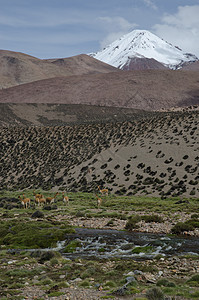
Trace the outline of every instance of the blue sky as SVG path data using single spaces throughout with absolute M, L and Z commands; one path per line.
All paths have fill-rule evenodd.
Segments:
M 199 0 L 100 0 L 26 0 L 0 0 L 0 49 L 3 49 L 22 52 L 40 58 L 46 58 L 67 57 L 83 53 L 88 53 L 98 51 L 121 36 L 135 29 L 142 29 L 149 30 L 169 42 L 182 48 L 183 51 L 193 53 L 199 57 Z

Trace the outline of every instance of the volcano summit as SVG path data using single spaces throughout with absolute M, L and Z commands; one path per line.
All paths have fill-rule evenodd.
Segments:
M 146 60 L 151 59 L 155 60 L 160 63 L 164 66 L 171 69 L 178 69 L 182 67 L 184 63 L 189 63 L 199 60 L 194 54 L 184 53 L 180 48 L 169 43 L 165 41 L 157 36 L 146 30 L 135 30 L 118 39 L 109 45 L 101 51 L 94 53 L 89 54 L 93 57 L 97 59 L 120 69 L 131 70 L 132 68 L 130 67 L 132 63 L 135 59 L 142 59 Z

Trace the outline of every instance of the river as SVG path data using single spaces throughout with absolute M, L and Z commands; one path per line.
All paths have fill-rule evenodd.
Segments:
M 140 260 L 147 259 L 151 259 L 158 255 L 165 257 L 176 255 L 176 256 L 189 255 L 199 255 L 199 238 L 174 236 L 169 236 L 161 234 L 142 233 L 136 232 L 131 232 L 112 230 L 93 229 L 77 228 L 75 234 L 68 235 L 66 240 L 59 243 L 57 248 L 53 250 L 59 250 L 63 256 L 72 259 L 77 258 L 96 259 L 119 258 Z M 78 241 L 79 246 L 75 250 L 73 253 L 65 253 L 64 250 L 67 244 L 74 240 Z

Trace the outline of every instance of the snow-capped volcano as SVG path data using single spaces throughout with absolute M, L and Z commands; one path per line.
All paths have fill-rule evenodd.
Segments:
M 90 56 L 118 68 L 123 69 L 128 69 L 128 65 L 130 65 L 132 59 L 136 58 L 152 58 L 161 63 L 165 66 L 172 69 L 176 69 L 180 68 L 183 63 L 188 62 L 193 62 L 199 59 L 194 55 L 189 53 L 185 53 L 179 48 L 167 42 L 155 35 L 148 31 L 144 30 L 135 30 L 118 39 L 109 45 L 101 51 L 95 53 L 91 53 Z

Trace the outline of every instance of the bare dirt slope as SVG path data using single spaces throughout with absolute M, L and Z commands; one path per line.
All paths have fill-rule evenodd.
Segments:
M 0 189 L 6 189 L 40 188 L 47 189 L 52 188 L 73 191 L 87 191 L 97 193 L 97 186 L 106 187 L 112 192 L 119 194 L 149 195 L 167 197 L 182 195 L 188 197 L 199 197 L 199 178 L 198 174 L 199 166 L 199 134 L 198 130 L 199 122 L 199 112 L 194 112 L 178 113 L 158 113 L 132 121 L 119 123 L 88 124 L 69 126 L 40 127 L 36 126 L 26 127 L 14 127 L 6 128 L 0 127 L 0 138 L 1 142 L 0 153 L 1 162 Z
M 199 71 L 199 61 L 196 61 L 196 62 L 188 64 L 189 63 L 185 64 L 184 63 L 184 67 L 183 65 L 182 70 L 198 71 Z
M 118 71 L 118 69 L 104 63 L 84 54 L 68 58 L 53 59 L 45 60 L 40 59 L 22 53 L 4 50 L 0 50 L 0 88 L 6 88 L 26 83 L 44 79 L 48 78 L 52 78 L 58 76 L 66 76 L 86 74 L 101 73 L 111 72 Z
M 166 109 L 177 106 L 180 107 L 199 104 L 199 72 L 163 70 L 145 70 L 141 71 L 126 71 L 114 72 L 103 74 L 98 74 L 75 76 L 53 78 L 30 83 L 14 87 L 0 91 L 0 103 L 35 103 L 64 104 L 81 104 L 107 106 L 124 107 L 148 110 L 153 110 Z
M 147 58 L 133 57 L 135 58 L 131 58 L 122 68 L 122 70 L 139 70 L 156 69 L 169 69 L 163 65 L 163 64 L 152 58 Z

